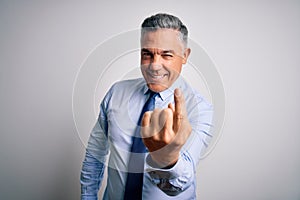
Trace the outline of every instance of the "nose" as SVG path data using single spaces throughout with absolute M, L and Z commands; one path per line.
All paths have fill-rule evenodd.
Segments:
M 161 56 L 157 54 L 154 54 L 154 55 L 150 64 L 150 69 L 154 71 L 160 70 L 162 67 Z

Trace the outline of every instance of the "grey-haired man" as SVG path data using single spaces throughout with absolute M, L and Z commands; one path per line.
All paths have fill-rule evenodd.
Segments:
M 210 130 L 212 123 L 213 108 L 200 94 L 187 84 L 185 80 L 180 76 L 182 65 L 186 63 L 191 51 L 187 46 L 188 31 L 185 25 L 175 16 L 160 13 L 145 19 L 142 24 L 141 37 L 141 70 L 143 78 L 121 81 L 114 84 L 107 93 L 101 103 L 99 117 L 91 133 L 81 173 L 81 199 L 97 199 L 97 194 L 103 179 L 103 174 L 106 166 L 105 164 L 108 156 L 108 171 L 107 186 L 102 199 L 123 199 L 196 199 L 196 167 L 199 161 L 201 153 L 206 147 L 208 142 L 211 138 Z M 145 106 L 149 107 L 150 100 L 153 105 L 151 109 L 144 111 Z

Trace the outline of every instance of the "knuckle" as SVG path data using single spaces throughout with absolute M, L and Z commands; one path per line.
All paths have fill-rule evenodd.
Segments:
M 162 133 L 164 137 L 162 138 L 166 138 L 169 134 L 169 131 L 165 128 L 164 128 Z
M 157 108 L 156 107 L 153 111 L 153 113 L 158 114 L 156 113 L 160 113 L 161 109 Z
M 181 114 L 176 114 L 176 119 L 183 119 L 185 117 Z
M 163 117 L 164 116 L 166 118 L 170 116 L 170 111 L 169 113 L 170 109 L 166 108 L 167 109 L 163 109 L 161 113 Z
M 141 119 L 145 120 L 149 120 L 150 117 L 151 119 L 152 111 L 148 111 L 143 114 L 143 118 Z
M 164 116 L 164 118 L 167 118 L 172 116 L 172 110 L 169 108 L 165 108 L 167 109 L 163 109 L 161 112 L 162 116 Z
M 167 109 L 163 109 L 162 111 L 166 116 L 168 113 L 168 109 L 166 108 Z
M 164 144 L 166 145 L 171 143 L 171 139 L 169 135 L 165 135 L 163 139 Z
M 165 112 L 168 116 L 172 115 L 173 112 L 172 111 L 170 108 L 166 108 L 165 111 Z
M 164 129 L 163 134 L 163 140 L 165 143 L 166 144 L 172 143 L 171 142 L 173 138 L 172 134 L 173 135 L 172 131 L 171 133 L 170 130 Z
M 143 116 L 143 119 L 149 118 L 150 117 L 150 113 L 149 112 L 145 112 Z

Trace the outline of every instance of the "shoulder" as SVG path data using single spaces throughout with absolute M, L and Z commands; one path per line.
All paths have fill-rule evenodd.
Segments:
M 113 84 L 111 88 L 112 91 L 119 91 L 119 90 L 121 91 L 132 90 L 143 87 L 145 84 L 145 80 L 142 78 L 139 78 L 135 79 L 131 79 L 119 81 Z
M 108 91 L 104 99 L 105 102 L 109 102 L 112 98 L 115 98 L 120 100 L 125 96 L 127 96 L 137 91 L 142 91 L 146 84 L 145 80 L 142 78 L 139 78 L 135 79 L 131 79 L 119 81 L 115 82 Z

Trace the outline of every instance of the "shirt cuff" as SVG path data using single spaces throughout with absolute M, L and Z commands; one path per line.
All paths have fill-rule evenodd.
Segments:
M 179 194 L 183 191 L 187 189 L 192 183 L 194 178 L 194 170 L 193 163 L 191 159 L 188 155 L 187 153 L 182 152 L 179 157 L 178 161 L 177 162 L 173 167 L 169 169 L 165 169 L 157 168 L 152 166 L 151 163 L 153 163 L 150 154 L 147 155 L 146 160 L 146 170 L 149 174 L 151 179 L 151 182 L 159 187 L 162 191 L 171 196 L 175 196 Z

